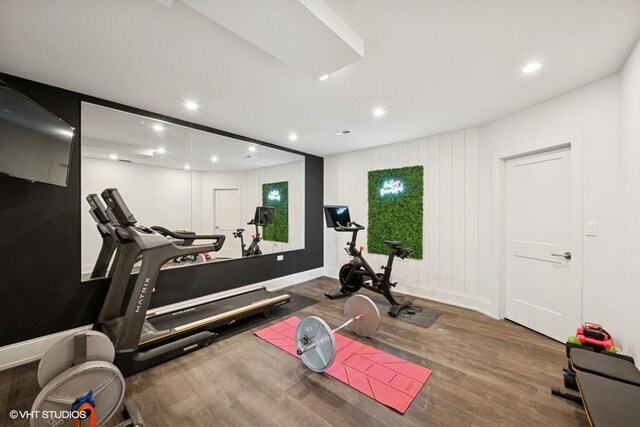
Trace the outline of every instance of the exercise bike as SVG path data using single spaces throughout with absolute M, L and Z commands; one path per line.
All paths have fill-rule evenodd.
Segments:
M 274 208 L 270 207 L 257 207 L 253 218 L 246 225 L 255 225 L 255 233 L 251 242 L 247 249 L 244 242 L 243 233 L 246 229 L 239 228 L 234 232 L 232 233 L 234 238 L 240 238 L 241 246 L 241 251 L 242 257 L 261 255 L 262 253 L 259 246 L 259 242 L 263 239 L 259 231 L 259 226 L 263 227 L 270 224 L 273 220 L 273 214 Z
M 394 257 L 404 259 L 410 256 L 413 251 L 409 248 L 403 247 L 399 241 L 387 240 L 383 242 L 391 247 L 386 266 L 382 265 L 383 273 L 377 273 L 365 260 L 361 249 L 356 248 L 357 232 L 365 229 L 365 227 L 351 220 L 347 206 L 324 206 L 327 227 L 339 232 L 352 232 L 352 237 L 344 250 L 353 258 L 339 269 L 339 277 L 341 288 L 338 292 L 325 292 L 325 296 L 331 299 L 346 297 L 356 292 L 362 288 L 384 295 L 391 305 L 388 312 L 391 317 L 397 317 L 402 310 L 414 315 L 411 302 L 404 301 L 400 302 L 395 299 L 391 291 L 391 287 L 395 287 L 398 283 L 390 281 Z

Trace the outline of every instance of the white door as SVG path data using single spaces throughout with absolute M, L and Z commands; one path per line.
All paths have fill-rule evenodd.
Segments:
M 581 320 L 581 297 L 580 282 L 573 279 L 570 255 L 572 248 L 572 211 L 571 152 L 568 148 L 505 161 L 506 247 L 506 296 L 505 317 L 536 331 L 563 342 L 574 332 Z
M 241 256 L 240 242 L 239 239 L 234 238 L 232 233 L 238 228 L 245 228 L 241 226 L 241 197 L 240 190 L 236 188 L 234 189 L 214 189 L 214 208 L 213 210 L 214 234 L 224 234 L 226 238 L 223 248 L 214 255 L 218 258 L 236 258 Z

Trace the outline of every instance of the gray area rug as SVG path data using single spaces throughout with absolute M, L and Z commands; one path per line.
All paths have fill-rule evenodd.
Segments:
M 410 310 L 403 310 L 396 319 L 400 321 L 405 321 L 412 324 L 426 328 L 427 328 L 434 324 L 441 312 L 437 310 L 419 306 L 420 305 L 413 305 Z M 365 290 L 358 293 L 365 295 L 375 302 L 379 309 L 381 315 L 387 315 L 390 304 L 386 298 L 382 295 L 371 292 Z M 393 296 L 400 302 L 406 299 L 413 302 L 413 298 L 396 295 Z M 345 301 L 348 298 L 344 298 Z M 415 314 L 411 314 L 412 311 Z

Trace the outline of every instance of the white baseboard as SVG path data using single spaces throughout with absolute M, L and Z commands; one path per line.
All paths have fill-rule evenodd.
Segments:
M 456 292 L 454 291 L 435 288 L 428 288 L 415 285 L 406 285 L 398 284 L 395 290 L 400 293 L 426 299 L 451 305 L 463 308 L 474 310 L 493 318 L 498 318 L 493 305 L 489 300 L 478 296 Z
M 264 286 L 267 290 L 272 291 L 277 290 L 321 277 L 324 275 L 324 267 L 320 267 L 315 269 L 309 270 L 302 272 L 258 283 L 257 285 Z
M 53 343 L 62 338 L 85 330 L 90 330 L 92 325 L 81 327 L 5 346 L 0 348 L 0 371 L 31 362 L 40 359 Z M 161 314 L 165 312 L 173 311 L 196 304 L 202 304 L 230 296 L 239 291 L 248 291 L 265 286 L 267 290 L 272 291 L 277 290 L 323 276 L 325 270 L 322 267 L 250 285 L 244 287 L 205 296 L 150 310 L 148 314 Z
M 398 284 L 393 291 L 398 293 L 426 299 L 476 311 L 493 318 L 498 318 L 495 307 L 490 300 L 477 296 L 457 292 L 449 290 L 434 288 L 429 288 L 416 285 L 408 285 Z M 337 273 L 338 269 L 325 267 L 324 275 L 334 279 L 338 279 Z
M 44 354 L 54 343 L 63 338 L 82 331 L 90 330 L 93 327 L 90 325 L 85 326 L 25 341 L 5 346 L 0 348 L 0 371 L 31 362 L 40 359 Z
M 324 276 L 335 279 L 338 279 L 338 271 L 340 271 L 336 268 L 332 268 L 324 267 Z

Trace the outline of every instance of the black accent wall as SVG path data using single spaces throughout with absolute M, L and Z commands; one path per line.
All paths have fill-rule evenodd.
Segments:
M 242 136 L 164 116 L 81 94 L 0 73 L 0 78 L 75 128 L 76 132 L 71 160 L 68 187 L 60 187 L 0 176 L 0 346 L 6 345 L 93 323 L 97 318 L 109 284 L 108 278 L 81 283 L 80 264 L 80 227 L 81 215 L 89 215 L 85 205 L 81 204 L 80 184 L 81 102 L 85 101 L 190 127 L 259 144 L 294 152 L 305 156 L 305 249 L 285 252 L 283 261 L 276 261 L 276 254 L 200 265 L 163 271 L 160 275 L 152 301 L 153 307 L 174 303 L 323 266 L 323 158 L 287 149 Z

